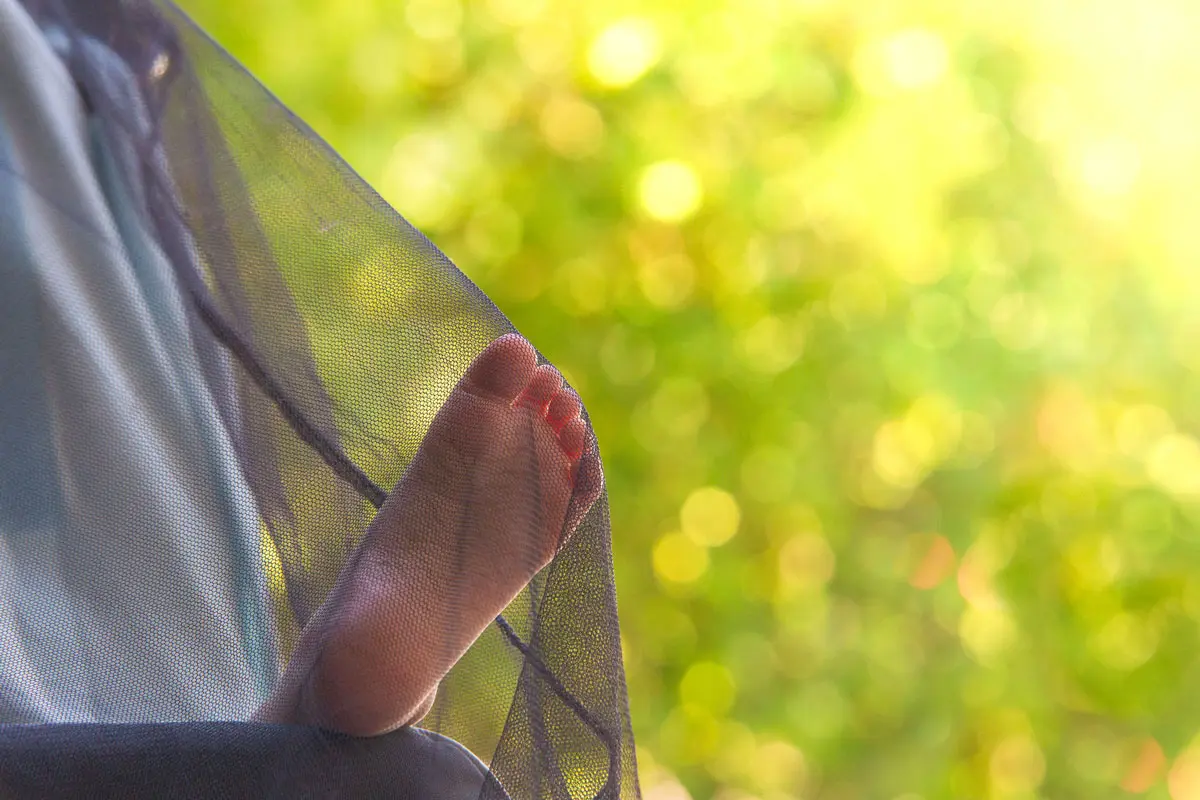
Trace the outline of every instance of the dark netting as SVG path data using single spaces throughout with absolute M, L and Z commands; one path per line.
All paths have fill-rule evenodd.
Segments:
M 610 798 L 638 796 L 612 577 L 608 514 L 595 438 L 575 396 L 513 331 L 507 319 L 442 253 L 394 212 L 324 144 L 171 4 L 146 0 L 0 0 L 0 724 L 0 740 L 0 787 L 17 796 L 68 788 L 92 796 L 239 796 Z M 424 687 L 431 674 L 437 687 L 431 708 Z

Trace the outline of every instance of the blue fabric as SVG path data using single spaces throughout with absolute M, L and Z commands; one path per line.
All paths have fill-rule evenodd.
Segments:
M 147 228 L 131 155 L 119 152 L 89 118 L 73 81 L 49 41 L 14 0 L 0 0 L 0 722 L 111 722 L 249 718 L 275 682 L 279 666 L 260 548 L 258 515 L 190 344 L 186 311 L 168 264 Z M 96 42 L 79 56 L 116 90 L 129 85 L 123 63 Z

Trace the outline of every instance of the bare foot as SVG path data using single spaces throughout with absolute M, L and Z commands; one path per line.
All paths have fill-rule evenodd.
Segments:
M 255 716 L 257 720 L 312 724 L 358 736 L 376 735 L 419 720 L 431 706 L 438 683 L 472 643 L 550 559 L 599 496 L 602 481 L 599 462 L 577 398 L 551 366 L 538 366 L 532 345 L 512 333 L 491 343 L 469 368 L 435 418 L 413 462 L 372 523 L 363 544 L 343 572 L 328 599 L 307 626 L 276 691 Z

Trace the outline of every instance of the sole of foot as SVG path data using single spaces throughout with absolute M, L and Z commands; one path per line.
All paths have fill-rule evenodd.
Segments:
M 276 692 L 255 719 L 312 724 L 357 736 L 376 735 L 419 720 L 430 708 L 440 680 L 484 630 L 554 556 L 601 494 L 603 480 L 594 440 L 578 398 L 552 366 L 538 364 L 535 350 L 524 338 L 511 333 L 494 341 L 474 360 L 436 416 L 410 466 L 373 521 L 362 544 L 325 603 L 306 628 Z

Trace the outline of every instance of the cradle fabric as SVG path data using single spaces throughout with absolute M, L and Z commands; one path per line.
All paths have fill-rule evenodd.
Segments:
M 416 728 L 404 728 L 382 737 L 364 738 L 341 736 L 310 727 L 228 722 L 183 723 L 0 725 L 0 796 L 10 800 L 49 798 L 56 800 L 198 800 L 241 798 L 248 800 L 294 800 L 298 798 L 387 798 L 391 800 L 474 800 L 485 790 L 492 796 L 504 796 L 484 765 L 452 739 Z

